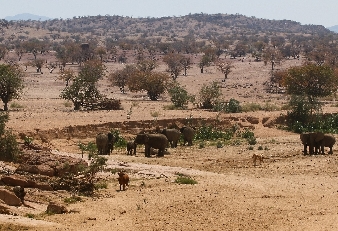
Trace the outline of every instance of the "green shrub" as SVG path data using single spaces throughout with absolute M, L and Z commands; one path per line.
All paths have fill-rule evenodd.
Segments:
M 176 178 L 175 183 L 182 184 L 197 184 L 197 181 L 196 181 L 190 177 L 188 176 L 180 175 Z
M 263 150 L 263 148 L 264 147 L 260 146 L 259 145 L 258 150 Z
M 242 111 L 239 101 L 236 100 L 232 98 L 228 101 L 230 102 L 228 103 L 226 108 L 226 112 L 231 113 L 238 113 Z
M 121 135 L 119 130 L 112 130 L 110 131 L 114 136 L 115 140 L 114 145 L 114 147 L 119 148 L 125 148 L 127 144 L 127 142 L 125 138 L 121 136 Z
M 255 137 L 251 137 L 247 139 L 248 143 L 248 144 L 253 145 L 257 144 L 256 138 Z
M 186 108 L 189 102 L 194 100 L 194 96 L 189 95 L 186 89 L 178 84 L 176 81 L 170 88 L 169 86 L 168 92 L 170 99 L 173 104 L 175 108 Z
M 68 197 L 64 199 L 64 202 L 68 204 L 72 204 L 77 202 L 81 202 L 82 201 L 81 197 L 77 196 L 70 196 L 72 197 Z
M 242 111 L 244 112 L 248 112 L 253 111 L 253 112 L 257 111 L 262 110 L 262 108 L 259 104 L 255 103 L 249 103 L 242 105 Z

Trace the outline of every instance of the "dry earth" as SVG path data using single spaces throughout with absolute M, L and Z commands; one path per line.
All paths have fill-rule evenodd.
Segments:
M 14 209 L 19 216 L 0 215 L 0 230 L 191 230 L 338 230 L 338 187 L 337 152 L 334 146 L 334 155 L 303 156 L 299 135 L 265 126 L 283 111 L 270 112 L 258 112 L 220 115 L 219 119 L 229 126 L 235 123 L 253 128 L 258 141 L 253 150 L 248 150 L 249 145 L 243 141 L 239 144 L 230 143 L 222 148 L 209 144 L 202 148 L 197 144 L 191 147 L 181 146 L 175 149 L 169 149 L 170 153 L 161 158 L 145 158 L 141 146 L 136 156 L 127 156 L 125 150 L 115 150 L 108 158 L 108 168 L 128 171 L 131 181 L 127 191 L 119 191 L 117 174 L 104 172 L 99 175 L 108 182 L 108 188 L 99 190 L 96 197 L 84 197 L 82 202 L 67 205 L 72 213 L 43 216 L 49 200 L 60 201 L 71 194 L 64 192 L 43 192 L 39 190 L 27 189 L 26 201 L 32 208 L 22 206 Z M 165 96 L 160 102 L 152 102 L 142 98 L 144 94 L 121 94 L 117 88 L 109 87 L 108 82 L 101 82 L 100 89 L 109 96 L 121 99 L 124 110 L 118 111 L 73 111 L 58 97 L 64 85 L 56 76 L 47 72 L 42 75 L 34 73 L 33 69 L 28 69 L 27 73 L 25 94 L 21 100 L 15 101 L 24 108 L 11 108 L 8 125 L 16 134 L 23 133 L 34 136 L 34 142 L 50 147 L 56 155 L 71 155 L 81 158 L 81 152 L 76 144 L 94 141 L 96 132 L 117 129 L 128 139 L 132 138 L 140 129 L 150 127 L 169 119 L 175 120 L 193 117 L 203 121 L 217 118 L 217 113 L 203 111 L 190 105 L 188 110 L 166 110 L 162 107 L 171 103 Z M 261 63 L 250 62 L 249 58 L 234 63 L 235 68 L 223 85 L 224 99 L 234 98 L 242 102 L 268 103 L 280 106 L 286 101 L 286 95 L 268 94 L 263 90 L 263 84 L 268 78 L 269 68 Z M 212 66 L 202 76 L 196 66 L 188 71 L 188 76 L 179 76 L 178 81 L 185 85 L 191 93 L 196 94 L 203 83 L 222 79 L 222 75 Z M 193 185 L 175 184 L 177 173 L 189 175 L 199 183 Z M 263 154 L 265 158 L 261 165 L 253 166 L 251 158 L 253 154 Z M 133 104 L 131 119 L 127 120 L 126 115 Z M 108 64 L 110 70 L 121 67 L 116 64 Z M 291 60 L 282 65 L 294 65 L 298 60 Z M 336 108 L 328 106 L 324 109 L 336 113 Z M 25 217 L 26 214 L 36 214 L 34 219 Z M 153 112 L 158 112 L 159 116 L 155 120 L 152 116 Z M 254 117 L 259 123 L 253 123 Z

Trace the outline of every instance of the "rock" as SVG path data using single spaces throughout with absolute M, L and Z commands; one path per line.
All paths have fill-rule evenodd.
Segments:
M 8 176 L 3 176 L 1 179 L 1 180 L 5 185 L 12 186 L 16 186 L 27 187 L 28 183 L 27 179 L 25 177 L 18 175 L 12 175 Z
M 49 213 L 58 214 L 68 213 L 68 210 L 65 205 L 57 202 L 50 202 L 48 206 L 47 207 L 47 211 L 45 212 Z
M 10 206 L 20 206 L 22 203 L 20 199 L 15 195 L 15 193 L 6 189 L 2 188 L 1 190 L 0 188 L 0 199 L 6 204 Z
M 36 188 L 46 191 L 53 191 L 53 188 L 48 184 L 37 184 L 35 188 Z
M 77 158 L 66 156 L 54 154 L 48 151 L 38 153 L 34 151 L 29 151 L 31 152 L 24 153 L 21 157 L 19 161 L 20 164 L 16 171 L 23 171 L 35 174 L 39 174 L 49 176 L 61 176 L 68 172 L 73 173 L 77 173 L 79 168 L 88 166 L 88 163 L 84 160 L 80 158 Z
M 21 201 L 22 203 L 24 200 L 24 196 L 25 198 L 26 193 L 24 189 L 24 187 L 19 186 L 15 186 L 13 189 L 13 191 L 15 194 Z
M 4 201 L 0 200 L 0 214 L 8 214 L 12 213 L 10 211 L 10 207 L 7 205 L 6 205 Z
M 17 172 L 21 171 L 30 173 L 35 174 L 39 174 L 49 176 L 51 177 L 55 175 L 55 170 L 46 165 L 34 165 L 22 164 L 20 165 L 19 165 L 16 171 Z
M 255 117 L 247 117 L 246 119 L 249 123 L 254 124 L 259 124 L 259 118 Z

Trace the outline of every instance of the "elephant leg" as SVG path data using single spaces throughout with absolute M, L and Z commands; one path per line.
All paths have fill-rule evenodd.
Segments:
M 164 155 L 164 149 L 160 148 L 158 151 L 158 155 L 159 157 L 163 157 Z
M 307 146 L 308 145 L 304 144 L 304 150 L 303 151 L 304 155 L 307 155 Z
M 150 157 L 150 146 L 147 145 L 145 148 L 145 157 Z
M 330 152 L 329 150 L 328 154 L 333 154 L 332 146 L 328 148 L 330 148 Z
M 315 146 L 313 145 L 309 145 L 309 151 L 310 155 L 313 155 L 314 154 L 314 150 Z

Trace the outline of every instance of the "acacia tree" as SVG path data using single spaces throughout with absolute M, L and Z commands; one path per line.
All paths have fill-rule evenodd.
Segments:
M 167 72 L 169 72 L 170 73 L 173 80 L 176 80 L 181 71 L 185 68 L 184 67 L 181 62 L 181 61 L 184 57 L 183 55 L 174 53 L 170 53 L 165 56 L 164 56 L 163 60 L 167 65 L 168 67 Z
M 125 93 L 125 87 L 126 87 L 129 80 L 136 70 L 136 66 L 134 65 L 127 65 L 121 70 L 117 70 L 113 72 L 108 75 L 108 80 L 111 82 L 112 86 L 118 86 L 123 94 Z
M 302 96 L 306 96 L 308 101 L 310 105 L 310 109 L 311 115 L 313 110 L 320 108 L 320 106 L 318 103 L 318 98 L 328 96 L 332 94 L 337 91 L 338 85 L 338 72 L 333 69 L 327 65 L 318 65 L 311 63 L 307 63 L 300 66 L 292 67 L 287 70 L 283 76 L 281 81 L 282 85 L 286 87 L 289 94 L 294 95 Z
M 220 70 L 224 75 L 224 80 L 227 79 L 228 75 L 229 74 L 230 74 L 232 70 L 230 69 L 234 67 L 233 66 L 231 63 L 227 62 L 218 62 L 217 65 L 218 70 Z
M 262 57 L 265 65 L 267 65 L 269 62 L 271 65 L 271 69 L 274 70 L 275 65 L 280 64 L 283 59 L 283 56 L 281 52 L 278 48 L 273 48 L 269 47 L 271 48 L 266 48 L 263 52 Z
M 209 109 L 213 108 L 213 107 L 219 100 L 222 95 L 222 93 L 220 88 L 217 82 L 212 82 L 209 84 L 203 84 L 199 92 L 199 98 L 202 105 L 202 108 Z
M 67 86 L 62 91 L 60 95 L 61 98 L 72 101 L 74 105 L 74 110 L 79 110 L 82 105 L 87 102 L 96 102 L 101 99 L 102 99 L 103 95 L 102 96 L 96 86 L 99 79 L 103 78 L 105 69 L 104 65 L 100 61 L 96 60 L 91 60 L 86 62 L 85 62 L 81 68 L 79 73 L 77 77 L 75 77 L 71 85 Z
M 4 111 L 8 111 L 8 102 L 15 98 L 18 98 L 22 92 L 22 90 L 24 87 L 23 82 L 24 84 L 23 76 L 24 78 L 24 72 L 17 65 L 13 65 L 1 64 L 0 67 L 0 97 L 2 101 L 4 104 Z
M 187 69 L 190 69 L 191 67 L 191 61 L 190 57 L 183 57 L 180 61 L 181 65 L 182 64 L 184 71 L 184 76 L 187 76 Z
M 144 72 L 145 71 L 136 70 L 131 77 L 128 82 L 128 87 L 130 91 L 135 92 L 143 90 L 145 90 L 150 99 L 150 100 L 154 101 L 158 100 L 159 96 L 165 92 L 167 88 L 167 85 L 169 81 L 170 77 L 168 74 L 161 72 L 152 71 L 148 71 Z

